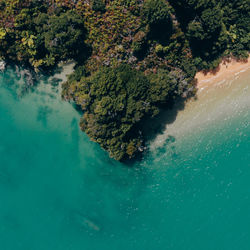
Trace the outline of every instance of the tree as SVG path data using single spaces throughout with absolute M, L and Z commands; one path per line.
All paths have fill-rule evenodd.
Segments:
M 150 28 L 150 36 L 155 39 L 158 40 L 162 40 L 160 41 L 166 40 L 172 31 L 172 23 L 171 16 L 170 7 L 167 2 L 168 1 L 160 0 L 146 0 L 143 7 L 142 12 L 142 16 L 146 23 Z
M 103 1 L 104 0 L 92 0 L 92 10 L 96 11 L 105 12 L 105 5 Z
M 85 30 L 83 21 L 81 17 L 73 10 L 69 10 L 68 12 L 62 13 L 58 16 L 53 16 L 49 18 L 48 25 L 48 30 L 45 34 L 45 47 L 56 59 L 65 60 L 71 58 L 75 58 L 81 51 L 84 46 Z
M 153 115 L 154 111 L 157 108 L 151 104 L 150 90 L 150 84 L 147 78 L 140 72 L 135 71 L 126 65 L 121 65 L 115 68 L 109 68 L 105 67 L 89 77 L 82 78 L 80 82 L 75 81 L 71 82 L 67 82 L 64 86 L 64 97 L 71 99 L 73 97 L 77 104 L 80 105 L 85 112 L 80 124 L 82 129 L 89 135 L 91 139 L 97 142 L 110 153 L 110 156 L 118 160 L 134 157 L 142 149 L 143 141 L 138 128 L 141 121 L 148 115 Z M 70 94 L 74 92 L 73 96 Z

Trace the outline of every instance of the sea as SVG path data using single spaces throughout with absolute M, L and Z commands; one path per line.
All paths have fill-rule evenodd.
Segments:
M 141 160 L 128 164 L 123 164 L 109 158 L 108 154 L 79 130 L 79 120 L 82 114 L 76 108 L 73 103 L 63 101 L 60 96 L 60 81 L 56 78 L 41 78 L 35 86 L 28 86 L 24 79 L 13 69 L 9 68 L 0 74 L 0 250 L 230 250 L 250 250 L 250 70 L 236 74 L 231 78 L 199 90 L 197 97 L 182 105 L 177 105 L 163 114 L 165 123 L 162 130 L 148 142 L 148 151 Z

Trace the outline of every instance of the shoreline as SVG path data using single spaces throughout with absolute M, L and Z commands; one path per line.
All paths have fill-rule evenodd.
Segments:
M 250 101 L 249 97 L 250 91 L 249 85 L 250 75 L 250 58 L 245 62 L 238 62 L 234 60 L 226 64 L 222 62 L 215 73 L 209 72 L 205 74 L 199 71 L 196 75 L 197 85 L 198 90 L 195 98 L 192 98 L 185 103 L 185 107 L 179 108 L 178 103 L 174 105 L 173 109 L 165 111 L 163 117 L 173 117 L 172 121 L 165 125 L 163 131 L 154 138 L 149 144 L 150 151 L 154 152 L 156 148 L 163 147 L 167 147 L 166 143 L 170 138 L 174 138 L 177 140 L 186 136 L 195 136 L 195 134 L 210 128 L 216 128 L 220 122 L 226 124 L 237 114 L 241 112 L 246 112 L 250 106 Z
M 240 61 L 233 59 L 227 60 L 223 60 L 216 69 L 212 70 L 213 71 L 205 72 L 201 71 L 199 72 L 195 75 L 195 79 L 197 80 L 197 86 L 198 92 L 203 89 L 209 87 L 213 86 L 218 83 L 224 81 L 232 79 L 236 76 L 250 69 L 250 57 L 244 61 Z

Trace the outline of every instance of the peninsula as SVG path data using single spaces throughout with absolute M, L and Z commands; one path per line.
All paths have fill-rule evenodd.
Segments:
M 75 60 L 76 64 L 74 71 L 63 85 L 62 97 L 66 100 L 73 100 L 83 111 L 83 116 L 80 122 L 81 129 L 94 141 L 100 144 L 109 154 L 113 158 L 120 161 L 133 158 L 145 150 L 145 135 L 143 129 L 147 121 L 158 115 L 162 109 L 171 108 L 176 99 L 192 97 L 196 92 L 196 81 L 195 77 L 199 71 L 210 71 L 218 67 L 222 60 L 232 58 L 243 60 L 248 58 L 250 45 L 250 6 L 248 0 L 168 0 L 64 0 L 7 0 L 0 3 L 0 59 L 7 63 L 14 63 L 31 68 L 37 72 L 52 72 L 61 61 Z

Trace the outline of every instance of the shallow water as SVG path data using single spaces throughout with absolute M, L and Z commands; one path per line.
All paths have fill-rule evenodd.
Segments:
M 61 101 L 56 88 L 42 82 L 34 90 L 21 97 L 18 93 L 22 82 L 18 81 L 13 72 L 9 70 L 0 76 L 0 250 L 90 250 L 101 249 L 118 250 L 138 249 L 209 250 L 215 249 L 250 249 L 250 124 L 250 103 L 249 72 L 242 73 L 236 80 L 227 83 L 226 90 L 205 90 L 196 102 L 190 104 L 185 111 L 179 113 L 174 123 L 167 126 L 167 130 L 151 143 L 150 151 L 140 163 L 136 163 L 133 167 L 128 167 L 109 159 L 108 155 L 79 130 L 78 123 L 80 116 L 71 104 Z M 168 140 L 170 134 L 174 139 Z

